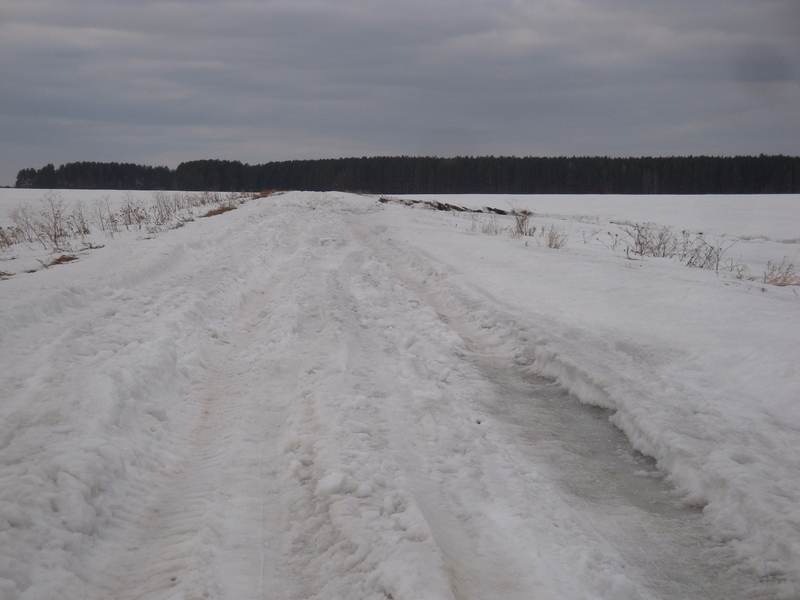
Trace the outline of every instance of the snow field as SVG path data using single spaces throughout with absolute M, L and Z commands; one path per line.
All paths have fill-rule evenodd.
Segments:
M 625 195 L 411 195 L 402 197 L 417 200 L 436 200 L 478 210 L 487 205 L 504 210 L 531 210 L 539 227 L 552 225 L 569 233 L 572 247 L 579 245 L 607 248 L 613 245 L 613 236 L 627 238 L 622 228 L 642 224 L 652 224 L 660 228 L 668 227 L 675 235 L 685 231 L 692 236 L 703 233 L 710 242 L 718 242 L 725 249 L 724 260 L 748 268 L 747 276 L 760 281 L 768 262 L 779 265 L 784 257 L 799 266 L 800 233 L 796 225 L 798 195 L 670 195 L 648 196 Z M 624 244 L 619 244 L 616 251 L 624 253 Z
M 632 262 L 577 237 L 586 220 L 569 221 L 571 241 L 562 251 L 467 231 L 456 215 L 377 204 L 374 199 L 343 194 L 294 193 L 247 203 L 236 210 L 140 241 L 123 235 L 78 261 L 1 282 L 2 417 L 0 427 L 0 592 L 11 600 L 39 598 L 532 598 L 773 598 L 776 582 L 784 598 L 794 597 L 800 579 L 798 442 L 797 302 L 790 289 L 761 292 L 745 283 L 661 260 Z M 636 448 L 650 455 L 687 503 L 705 507 L 703 513 L 672 505 L 653 465 L 627 451 L 605 450 L 591 439 L 604 413 L 582 412 L 536 375 L 544 375 L 586 403 L 606 407 Z M 563 221 L 541 216 L 539 224 Z

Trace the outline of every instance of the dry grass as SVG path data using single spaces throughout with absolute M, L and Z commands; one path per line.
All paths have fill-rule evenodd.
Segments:
M 9 228 L 0 227 L 0 251 L 4 251 L 12 247 L 15 242 L 14 233 L 12 228 L 8 227 Z
M 540 236 L 544 241 L 547 247 L 553 249 L 561 249 L 566 245 L 568 238 L 568 233 L 554 225 L 551 225 L 547 228 L 542 228 Z
M 200 215 L 201 218 L 214 216 L 237 209 L 235 205 L 223 205 L 209 211 L 202 215 Z
M 775 263 L 768 261 L 763 277 L 763 283 L 779 286 L 791 286 L 800 285 L 800 274 L 797 273 L 794 263 L 787 258 L 789 257 L 784 257 L 780 264 Z
M 61 254 L 61 255 L 49 261 L 42 263 L 45 268 L 49 268 L 49 267 L 67 263 L 73 261 L 78 260 L 78 256 L 67 254 Z

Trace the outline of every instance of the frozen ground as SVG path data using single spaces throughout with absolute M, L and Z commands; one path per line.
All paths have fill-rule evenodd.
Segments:
M 794 288 L 687 267 L 668 259 L 631 260 L 607 243 L 622 224 L 648 221 L 737 241 L 735 258 L 757 276 L 765 263 L 798 253 L 799 197 L 446 197 L 454 205 L 531 208 L 538 229 L 555 225 L 570 236 L 565 248 L 549 249 L 540 238 L 482 234 L 487 219 L 505 228 L 512 218 L 433 211 L 343 194 L 293 193 L 250 201 L 229 212 L 169 229 L 89 236 L 96 250 L 72 242 L 76 261 L 43 269 L 47 251 L 20 243 L 0 255 L 8 279 L 0 282 L 0 593 L 2 599 L 387 599 L 733 599 L 800 598 L 800 300 Z M 0 225 L 20 200 L 35 205 L 41 192 L 0 190 Z M 93 201 L 98 192 L 64 192 L 65 201 Z

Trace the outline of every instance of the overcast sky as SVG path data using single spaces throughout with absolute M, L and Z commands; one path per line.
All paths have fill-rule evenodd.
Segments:
M 206 0 L 0 0 L 0 185 L 13 185 L 18 169 L 85 160 L 176 166 L 182 161 L 204 158 L 236 159 L 253 164 L 276 160 L 374 155 L 589 155 L 634 156 L 772 154 L 800 154 L 800 0 L 286 0 L 238 1 Z

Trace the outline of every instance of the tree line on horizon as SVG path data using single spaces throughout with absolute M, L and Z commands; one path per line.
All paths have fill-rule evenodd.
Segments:
M 706 156 L 619 158 L 589 157 L 373 157 L 284 161 L 253 165 L 227 160 L 198 160 L 181 163 L 177 168 L 145 166 L 131 163 L 74 162 L 55 167 L 51 163 L 40 169 L 20 169 L 16 182 L 16 188 L 216 191 L 256 192 L 265 190 L 342 191 L 388 194 L 493 194 L 710 194 L 800 193 L 800 157 L 764 154 L 757 156 L 713 157 Z

